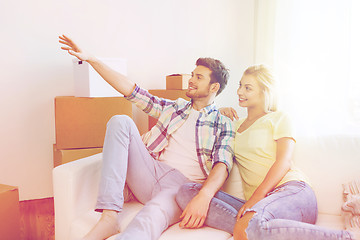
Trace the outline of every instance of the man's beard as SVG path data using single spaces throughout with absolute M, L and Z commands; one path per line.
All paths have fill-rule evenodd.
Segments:
M 194 100 L 194 99 L 207 98 L 209 96 L 210 92 L 210 87 L 209 85 L 208 89 L 203 91 L 204 92 L 195 91 L 195 93 L 192 93 L 190 92 L 194 90 L 189 90 L 186 92 L 186 96 Z

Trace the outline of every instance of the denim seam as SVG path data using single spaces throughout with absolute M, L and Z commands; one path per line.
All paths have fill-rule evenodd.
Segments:
M 234 213 L 227 208 L 222 206 L 221 204 L 215 203 L 215 206 L 220 209 L 225 213 L 228 215 L 230 215 L 232 217 L 236 218 L 237 214 L 232 214 Z

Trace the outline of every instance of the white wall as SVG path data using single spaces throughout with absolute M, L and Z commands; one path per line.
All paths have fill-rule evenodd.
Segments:
M 53 100 L 55 96 L 74 95 L 71 57 L 61 50 L 56 36 L 64 33 L 76 40 L 79 45 L 100 57 L 122 57 L 128 59 L 128 76 L 142 86 L 149 89 L 165 88 L 165 75 L 173 73 L 189 73 L 194 69 L 196 58 L 208 56 L 220 59 L 232 70 L 229 86 L 218 98 L 218 105 L 237 106 L 235 92 L 238 82 L 245 67 L 253 63 L 254 7 L 253 1 L 243 0 L 181 0 L 155 0 L 151 1 L 141 0 L 69 0 L 59 1 L 37 0 L 29 1 L 0 1 L 0 34 L 1 38 L 0 51 L 0 108 L 2 113 L 0 120 L 0 183 L 19 186 L 21 200 L 42 198 L 52 196 L 52 188 L 51 171 L 53 167 L 52 152 L 52 145 L 55 141 Z M 141 121 L 138 114 L 136 121 Z

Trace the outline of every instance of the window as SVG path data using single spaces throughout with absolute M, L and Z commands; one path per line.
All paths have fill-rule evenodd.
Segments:
M 303 135 L 354 134 L 360 134 L 360 76 L 357 71 L 360 65 L 360 15 L 360 3 L 356 0 L 287 0 L 271 1 L 270 7 L 267 1 L 259 0 L 257 7 L 257 31 L 256 61 L 272 65 L 279 78 L 280 108 L 292 115 L 297 131 Z

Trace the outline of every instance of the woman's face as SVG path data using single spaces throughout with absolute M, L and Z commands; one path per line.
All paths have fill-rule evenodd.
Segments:
M 243 75 L 242 79 L 240 81 L 239 87 L 237 91 L 237 92 L 239 99 L 239 106 L 248 108 L 251 107 L 263 107 L 264 105 L 263 94 L 261 89 L 257 81 L 254 76 L 250 74 L 245 74 L 247 75 Z

